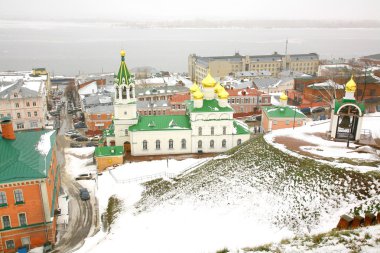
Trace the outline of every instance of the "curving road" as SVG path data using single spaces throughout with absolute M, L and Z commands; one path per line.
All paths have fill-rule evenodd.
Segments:
M 92 202 L 94 198 L 92 197 L 90 201 L 82 201 L 79 196 L 79 189 L 82 188 L 77 182 L 72 179 L 68 173 L 66 173 L 65 163 L 64 148 L 70 144 L 66 140 L 64 134 L 72 125 L 71 115 L 67 115 L 66 109 L 62 116 L 63 119 L 60 130 L 56 138 L 57 148 L 57 160 L 61 168 L 61 182 L 62 187 L 69 197 L 69 221 L 65 231 L 61 232 L 62 236 L 57 243 L 53 252 L 63 252 L 61 253 L 71 252 L 82 245 L 84 243 L 84 239 L 88 236 L 93 224 L 93 206 Z

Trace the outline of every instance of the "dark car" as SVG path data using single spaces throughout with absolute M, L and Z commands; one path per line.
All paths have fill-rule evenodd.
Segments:
M 83 174 L 79 174 L 76 178 L 75 176 L 75 180 L 88 180 L 93 179 L 93 177 L 91 173 L 85 173 Z
M 79 137 L 83 137 L 82 136 L 78 134 L 74 134 L 70 136 L 71 139 L 75 139 Z
M 90 199 L 90 195 L 87 189 L 85 188 L 81 188 L 79 193 L 80 199 L 86 201 L 84 200 L 88 200 Z
M 70 147 L 73 148 L 81 148 L 82 146 L 82 144 L 78 143 L 70 143 Z
M 81 136 L 75 139 L 75 140 L 80 142 L 84 141 L 88 141 L 88 138 L 83 136 Z
M 315 108 L 311 108 L 311 113 L 320 113 L 325 111 L 325 108 L 323 107 L 313 107 Z
M 98 147 L 98 143 L 94 142 L 88 142 L 86 145 L 86 147 Z
M 83 122 L 79 122 L 74 124 L 74 128 L 87 128 L 86 124 Z

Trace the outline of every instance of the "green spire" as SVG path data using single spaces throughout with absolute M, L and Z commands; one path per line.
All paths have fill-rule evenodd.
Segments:
M 116 83 L 119 85 L 125 84 L 128 86 L 131 82 L 132 81 L 131 78 L 132 77 L 128 70 L 128 69 L 125 62 L 125 51 L 123 50 L 122 49 L 120 53 L 121 57 L 121 62 L 117 76 L 115 79 L 115 83 Z

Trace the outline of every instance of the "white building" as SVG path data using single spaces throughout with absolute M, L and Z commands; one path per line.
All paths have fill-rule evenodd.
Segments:
M 248 127 L 245 123 L 233 119 L 233 115 L 234 111 L 228 103 L 228 94 L 223 87 L 214 80 L 209 73 L 202 83 L 202 90 L 196 83 L 190 88 L 192 100 L 187 101 L 186 115 L 165 115 L 143 116 L 137 114 L 135 91 L 135 85 L 133 79 L 126 66 L 124 58 L 126 53 L 121 50 L 121 63 L 117 77 L 115 80 L 114 121 L 110 128 L 104 131 L 104 144 L 108 146 L 124 146 L 125 151 L 130 151 L 132 155 L 136 156 L 151 155 L 174 154 L 197 153 L 213 153 L 226 151 L 231 148 L 236 146 L 249 139 L 250 135 Z

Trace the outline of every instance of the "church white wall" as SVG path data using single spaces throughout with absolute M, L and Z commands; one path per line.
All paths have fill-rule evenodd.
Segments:
M 136 103 L 123 104 L 119 103 L 115 103 L 114 106 L 114 118 L 117 119 L 133 119 L 137 118 L 137 112 Z
M 150 155 L 180 154 L 192 153 L 191 130 L 175 130 L 173 131 L 146 131 L 130 132 L 131 138 L 131 155 L 137 156 Z M 186 139 L 186 148 L 182 149 L 181 143 L 182 139 Z M 161 144 L 159 150 L 156 149 L 156 140 L 160 140 Z M 169 149 L 169 141 L 171 138 L 173 141 L 173 149 Z M 143 150 L 143 142 L 145 139 L 147 142 L 147 150 Z

